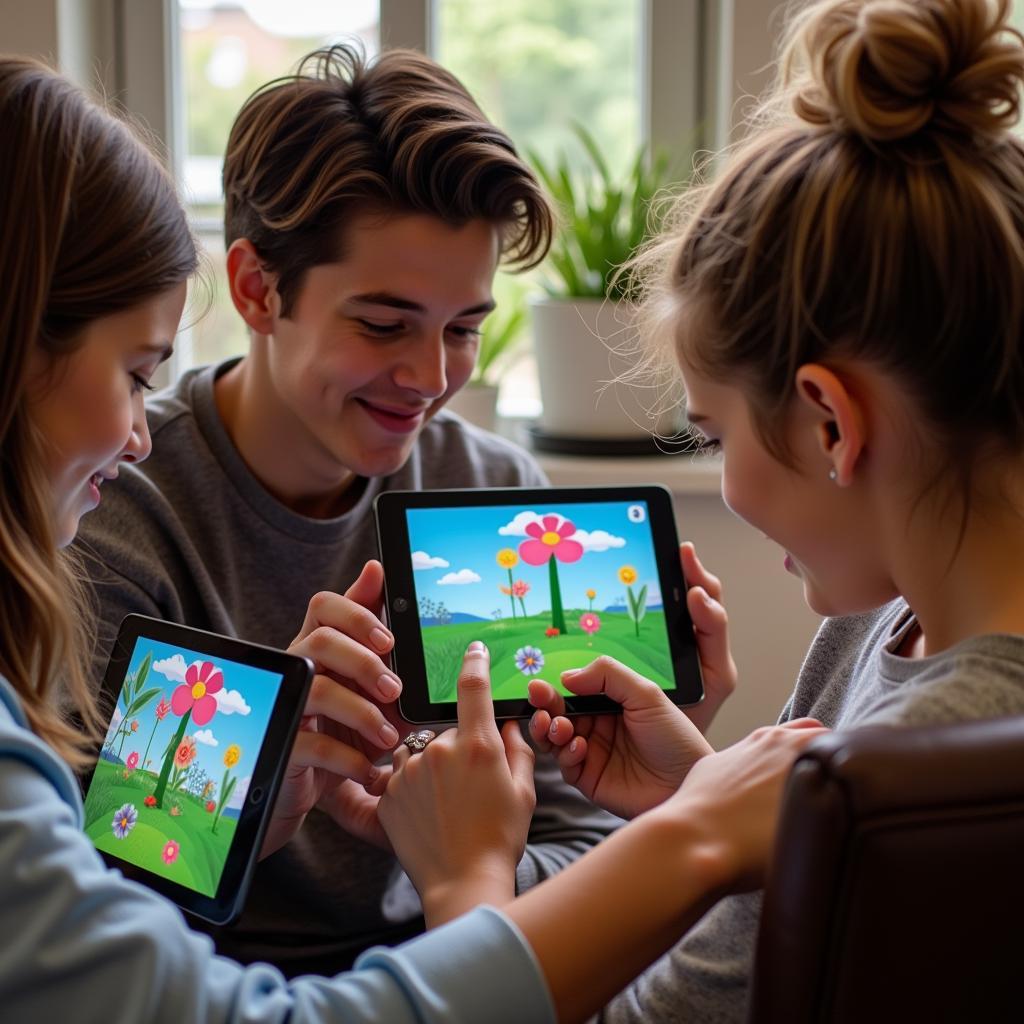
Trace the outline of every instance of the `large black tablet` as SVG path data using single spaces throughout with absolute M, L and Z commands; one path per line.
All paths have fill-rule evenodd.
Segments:
M 385 572 L 387 613 L 396 641 L 392 659 L 405 687 L 399 702 L 404 716 L 415 723 L 455 721 L 457 676 L 468 642 L 482 639 L 489 649 L 496 714 L 499 718 L 529 717 L 528 682 L 537 676 L 563 689 L 571 713 L 622 710 L 605 696 L 574 698 L 558 684 L 562 670 L 584 666 L 601 654 L 610 655 L 658 683 L 677 704 L 691 704 L 702 700 L 703 690 L 692 624 L 687 611 L 670 492 L 659 486 L 631 487 L 448 490 L 382 493 L 375 502 L 379 546 Z
M 85 832 L 107 862 L 173 900 L 185 910 L 216 923 L 226 923 L 240 912 L 301 716 L 314 669 L 308 660 L 277 650 L 138 615 L 124 618 L 105 674 L 104 691 L 117 701 L 85 798 Z

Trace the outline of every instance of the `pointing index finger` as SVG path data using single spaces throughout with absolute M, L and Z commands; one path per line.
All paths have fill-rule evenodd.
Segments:
M 480 641 L 474 641 L 467 647 L 458 680 L 458 702 L 457 707 L 459 731 L 496 731 L 491 691 L 488 648 Z

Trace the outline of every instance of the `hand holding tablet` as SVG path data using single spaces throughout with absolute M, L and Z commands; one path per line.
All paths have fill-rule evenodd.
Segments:
M 228 922 L 241 908 L 300 719 L 313 671 L 310 661 L 280 651 L 137 615 L 124 618 L 104 678 L 104 690 L 116 699 L 113 715 L 85 796 L 85 833 L 109 863 L 173 900 L 184 909 L 216 923 Z
M 703 693 L 694 633 L 689 615 L 669 492 L 660 486 L 592 488 L 486 489 L 467 491 L 385 492 L 374 503 L 386 586 L 386 606 L 395 638 L 395 667 L 404 684 L 400 707 L 407 720 L 421 722 L 455 721 L 456 681 L 464 650 L 471 639 L 483 640 L 490 650 L 495 711 L 498 718 L 529 717 L 528 683 L 539 676 L 557 686 L 562 670 L 581 668 L 605 653 L 657 683 L 675 704 L 700 702 Z M 569 713 L 622 711 L 618 704 L 602 695 L 574 696 L 562 687 Z

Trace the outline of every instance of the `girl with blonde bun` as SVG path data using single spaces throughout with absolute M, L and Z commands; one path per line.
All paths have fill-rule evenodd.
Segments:
M 709 187 L 683 201 L 673 227 L 640 258 L 647 335 L 681 370 L 689 420 L 707 448 L 721 451 L 723 497 L 730 508 L 783 548 L 785 568 L 800 580 L 808 605 L 825 617 L 780 720 L 808 714 L 836 728 L 930 724 L 1024 713 L 1024 193 L 1024 143 L 1016 132 L 1024 77 L 1024 49 L 1007 0 L 827 0 L 798 9 L 787 34 L 776 92 Z M 743 1021 L 760 908 L 757 894 L 723 900 L 671 951 L 606 1007 L 601 1021 Z M 534 682 L 534 735 L 559 747 L 563 776 L 600 804 L 625 813 L 637 805 L 644 778 L 653 798 L 665 787 L 664 760 L 637 752 L 652 702 L 635 702 L 623 717 L 567 721 L 551 687 Z M 615 665 L 597 664 L 561 680 L 577 694 L 626 689 L 627 674 Z

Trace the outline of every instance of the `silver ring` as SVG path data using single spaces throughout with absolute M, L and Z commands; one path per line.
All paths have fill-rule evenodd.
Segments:
M 430 742 L 434 739 L 436 735 L 433 731 L 425 729 L 410 733 L 403 739 L 402 743 L 407 747 L 411 754 L 422 752 Z

